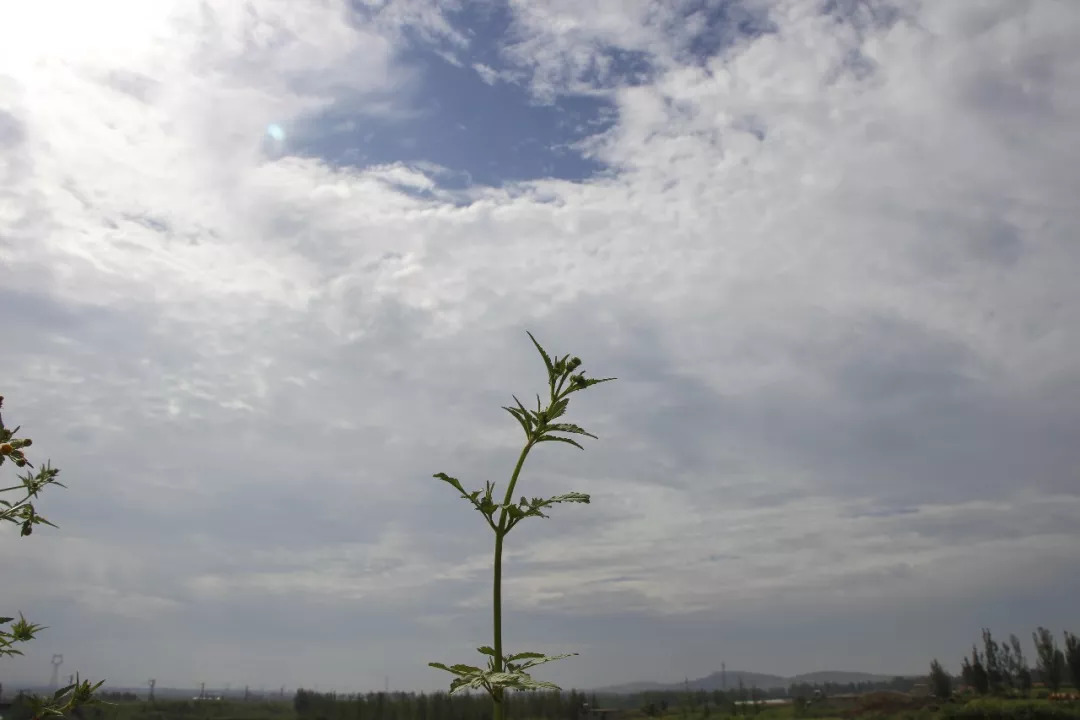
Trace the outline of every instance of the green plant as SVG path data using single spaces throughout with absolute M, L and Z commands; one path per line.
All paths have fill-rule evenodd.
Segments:
M 14 501 L 0 499 L 0 521 L 20 524 L 20 537 L 30 536 L 35 526 L 41 524 L 57 527 L 38 513 L 33 502 L 47 485 L 64 486 L 55 479 L 60 471 L 46 462 L 36 473 L 29 471 L 18 478 L 22 484 L 0 488 L 0 493 L 18 492 L 21 496 Z M 105 681 L 100 681 L 95 685 L 77 679 L 74 683 L 57 690 L 51 698 L 28 696 L 24 698 L 26 707 L 35 719 L 47 716 L 61 716 L 79 707 L 101 703 L 93 694 Z M 18 620 L 12 617 L 0 617 L 0 657 L 23 655 L 22 650 L 17 645 L 31 641 L 45 627 L 27 621 L 20 611 Z M 20 467 L 35 468 L 25 455 L 25 449 L 32 445 L 32 439 L 16 437 L 21 427 L 6 428 L 0 415 L 0 466 L 9 461 Z M 0 396 L 0 409 L 4 398 Z
M 1064 655 L 1071 682 L 1075 690 L 1080 691 L 1080 637 L 1067 631 L 1064 633 L 1065 645 L 1065 650 Z
M 929 677 L 931 687 L 935 696 L 940 699 L 948 699 L 952 695 L 951 678 L 938 661 L 934 659 L 931 664 L 931 669 Z
M 939 717 L 943 720 L 1077 720 L 1080 716 L 1080 709 L 1063 704 L 1057 704 L 1043 700 L 1011 700 L 983 698 L 970 701 L 961 705 L 947 705 L 942 708 Z
M 989 691 L 989 676 L 983 663 L 982 657 L 977 648 L 973 645 L 970 663 L 965 657 L 962 663 L 962 678 L 965 684 L 972 688 L 980 695 L 986 695 Z
M 1065 655 L 1057 647 L 1051 631 L 1043 627 L 1039 627 L 1033 636 L 1037 654 L 1037 666 L 1042 679 L 1052 692 L 1059 690 L 1066 673 Z
M 459 480 L 441 472 L 432 476 L 449 484 L 482 515 L 494 534 L 493 597 L 493 646 L 482 646 L 477 650 L 487 657 L 487 669 L 465 664 L 448 665 L 431 661 L 430 666 L 456 675 L 450 686 L 451 693 L 467 689 L 484 689 L 492 698 L 494 720 L 503 720 L 504 710 L 503 701 L 506 690 L 560 689 L 554 684 L 533 679 L 527 671 L 539 665 L 576 654 L 549 656 L 534 651 L 504 654 L 502 627 L 502 554 L 506 535 L 522 520 L 532 517 L 549 517 L 543 512 L 560 503 L 589 503 L 590 497 L 584 493 L 572 492 L 545 499 L 522 497 L 517 503 L 512 500 L 528 453 L 537 445 L 544 442 L 560 442 L 584 449 L 571 435 L 597 437 L 577 425 L 558 421 L 566 414 L 570 394 L 616 378 L 586 378 L 579 357 L 564 356 L 552 358 L 540 345 L 531 333 L 527 333 L 541 356 L 547 369 L 549 395 L 546 407 L 538 394 L 536 411 L 528 409 L 514 396 L 516 406 L 503 408 L 522 426 L 526 439 L 510 478 L 501 504 L 494 499 L 495 484 L 487 480 L 483 490 L 466 491 Z

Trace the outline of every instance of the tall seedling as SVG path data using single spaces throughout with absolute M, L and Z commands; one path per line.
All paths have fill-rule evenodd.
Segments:
M 516 406 L 503 408 L 516 419 L 525 433 L 525 443 L 514 468 L 501 504 L 494 499 L 495 485 L 489 481 L 482 490 L 467 492 L 459 480 L 444 473 L 435 473 L 435 477 L 449 484 L 478 510 L 494 533 L 493 597 L 493 646 L 482 646 L 477 650 L 488 658 L 486 669 L 466 664 L 447 665 L 433 662 L 428 665 L 453 673 L 456 677 L 451 681 L 450 692 L 483 688 L 492 698 L 494 720 L 503 720 L 505 690 L 560 689 L 554 683 L 534 680 L 527 671 L 538 665 L 577 654 L 549 656 L 536 652 L 503 653 L 501 586 L 503 545 L 507 535 L 523 518 L 548 516 L 543 512 L 558 503 L 590 503 L 588 494 L 573 492 L 545 499 L 539 498 L 512 500 L 526 458 L 533 447 L 544 442 L 560 442 L 584 449 L 571 435 L 597 437 L 577 425 L 557 421 L 565 415 L 571 394 L 616 378 L 586 378 L 579 358 L 567 356 L 552 358 L 528 332 L 546 367 L 549 390 L 546 407 L 537 394 L 536 410 L 527 409 L 514 395 Z

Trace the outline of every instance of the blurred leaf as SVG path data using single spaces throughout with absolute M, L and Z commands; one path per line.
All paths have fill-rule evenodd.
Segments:
M 563 442 L 574 446 L 584 451 L 584 447 L 577 442 L 569 438 L 562 437 L 558 436 L 546 435 L 536 439 L 536 442 Z

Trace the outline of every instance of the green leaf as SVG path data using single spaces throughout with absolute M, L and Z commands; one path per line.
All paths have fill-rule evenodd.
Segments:
M 504 659 L 508 662 L 513 662 L 524 659 L 535 658 L 543 658 L 546 656 L 542 653 L 534 652 L 521 652 L 507 657 Z
M 552 420 L 559 418 L 565 413 L 568 406 L 569 398 L 563 398 L 552 404 L 549 410 L 548 417 Z
M 541 347 L 532 334 L 533 333 L 527 331 L 527 333 L 534 345 L 541 355 L 550 376 L 554 376 L 554 366 L 552 361 L 547 352 Z
M 554 424 L 547 427 L 547 430 L 551 432 L 559 432 L 584 435 L 597 439 L 598 437 L 588 432 L 579 426 L 571 423 L 561 423 L 559 424 Z
M 480 653 L 491 656 L 496 656 L 496 653 L 494 649 L 488 646 L 483 646 L 477 649 Z
M 589 495 L 578 492 L 571 492 L 562 495 L 553 497 L 544 502 L 548 505 L 559 503 L 564 503 L 569 502 L 589 504 L 591 499 Z
M 450 671 L 462 675 L 472 673 L 481 673 L 482 671 L 480 668 L 463 663 L 459 663 L 454 665 L 450 666 Z
M 526 415 L 516 408 L 512 408 L 503 406 L 503 409 L 510 413 L 518 422 L 521 426 L 527 437 L 531 437 L 532 432 L 531 423 Z
M 582 450 L 585 448 L 573 439 L 558 436 L 546 435 L 536 439 L 536 443 L 543 442 L 563 442 L 574 446 Z
M 429 666 L 447 671 L 457 675 L 465 675 L 482 672 L 479 668 L 465 664 L 457 664 L 450 666 L 448 666 L 442 663 L 432 662 L 428 662 Z
M 574 392 L 585 389 L 594 385 L 618 379 L 613 377 L 605 378 L 585 378 L 583 374 L 572 376 L 570 386 L 568 392 Z
M 579 653 L 568 653 L 552 656 L 544 656 L 542 655 L 538 658 L 522 664 L 522 668 L 529 668 L 557 660 L 577 655 Z
M 468 495 L 459 480 L 450 476 L 442 472 L 434 473 L 433 477 L 440 479 L 449 484 L 459 491 L 464 496 L 468 499 Z

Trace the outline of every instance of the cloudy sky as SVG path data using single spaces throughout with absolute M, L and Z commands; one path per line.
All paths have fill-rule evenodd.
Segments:
M 2 529 L 3 605 L 50 627 L 21 659 L 0 660 L 0 676 L 13 683 L 48 682 L 51 653 L 64 653 L 64 667 L 117 685 L 238 686 L 439 689 L 450 679 L 427 661 L 469 661 L 489 639 L 491 531 L 433 472 L 448 471 L 473 487 L 507 478 L 521 444 L 520 429 L 499 406 L 542 388 L 543 368 L 525 330 L 555 352 L 581 355 L 588 374 L 620 378 L 575 397 L 568 417 L 599 435 L 585 450 L 543 445 L 530 458 L 521 486 L 528 494 L 587 491 L 594 501 L 523 525 L 509 537 L 506 560 L 507 648 L 580 653 L 540 675 L 570 687 L 702 676 L 720 667 L 787 674 L 830 669 L 921 673 L 935 655 L 954 670 L 982 626 L 1028 638 L 1036 625 L 1077 631 L 1080 537 L 1080 205 L 1080 5 L 1050 0 L 946 3 L 862 0 L 510 0 L 246 0 L 41 0 L 0 10 L 0 386 L 8 424 L 20 423 L 70 487 L 47 492 L 40 507 L 58 526 L 22 539 Z

